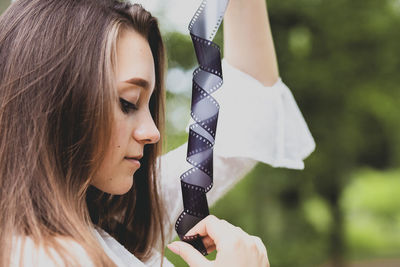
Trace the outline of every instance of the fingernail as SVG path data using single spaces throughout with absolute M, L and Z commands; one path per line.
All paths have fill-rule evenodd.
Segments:
M 179 248 L 176 244 L 172 243 L 170 244 L 168 244 L 167 247 L 174 253 L 178 255 L 179 255 Z

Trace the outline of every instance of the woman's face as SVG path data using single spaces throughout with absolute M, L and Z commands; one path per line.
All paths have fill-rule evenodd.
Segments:
M 160 138 L 160 134 L 152 118 L 149 107 L 149 101 L 155 85 L 155 71 L 154 62 L 151 50 L 147 40 L 134 30 L 124 30 L 117 42 L 117 68 L 116 72 L 118 84 L 117 86 L 119 101 L 118 105 L 114 105 L 114 124 L 112 130 L 111 141 L 102 164 L 91 184 L 102 191 L 112 194 L 124 194 L 130 189 L 133 183 L 133 176 L 140 166 L 140 162 L 132 158 L 140 159 L 143 155 L 144 145 L 158 142 Z

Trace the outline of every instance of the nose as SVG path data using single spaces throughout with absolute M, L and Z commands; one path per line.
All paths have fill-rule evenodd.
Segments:
M 138 127 L 134 130 L 134 137 L 136 140 L 145 144 L 153 144 L 157 143 L 160 139 L 160 133 L 156 125 L 155 124 L 150 112 L 151 111 L 147 111 L 143 117 L 143 118 L 139 123 Z

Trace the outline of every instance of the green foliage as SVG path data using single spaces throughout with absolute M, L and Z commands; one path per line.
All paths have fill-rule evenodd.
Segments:
M 0 0 L 0 14 L 4 12 L 6 10 L 10 3 L 10 1 L 2 0 Z
M 184 69 L 189 69 L 195 66 L 196 62 L 196 58 L 193 47 L 191 39 L 189 35 L 185 35 L 177 32 L 170 33 L 166 33 L 163 37 L 166 47 L 168 59 L 168 68 L 178 67 L 178 66 Z
M 398 170 L 384 172 L 367 169 L 363 169 L 354 173 L 352 181 L 344 191 L 341 203 L 342 209 L 345 215 L 345 229 L 347 241 L 349 245 L 349 249 L 355 257 L 371 254 L 382 257 L 398 256 L 400 245 L 400 195 L 398 191 L 400 187 L 400 171 Z

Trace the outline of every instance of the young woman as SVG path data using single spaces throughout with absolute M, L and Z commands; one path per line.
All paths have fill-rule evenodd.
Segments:
M 187 143 L 161 156 L 164 118 L 164 76 L 165 60 L 163 44 L 156 19 L 139 5 L 113 0 L 16 0 L 0 18 L 0 266 L 148 266 L 171 265 L 163 256 L 164 245 L 174 238 L 173 225 L 182 208 L 179 177 L 189 166 L 185 163 Z M 225 19 L 225 57 L 223 61 L 224 85 L 214 94 L 221 106 L 216 145 L 214 151 L 214 188 L 207 194 L 210 206 L 259 161 L 275 166 L 303 168 L 303 159 L 315 148 L 313 140 L 290 92 L 279 78 L 273 45 L 264 0 L 231 0 Z M 169 247 L 184 258 L 191 266 L 245 264 L 253 266 L 268 266 L 266 250 L 260 239 L 250 235 L 222 220 L 209 216 L 193 228 L 189 234 L 200 233 L 209 252 L 217 248 L 217 259 L 212 264 L 186 243 L 174 242 Z

